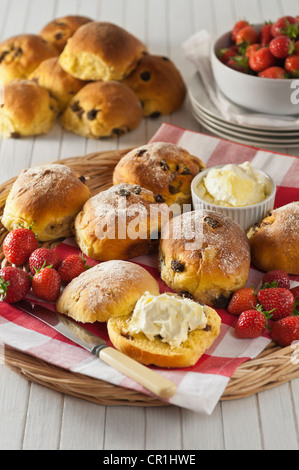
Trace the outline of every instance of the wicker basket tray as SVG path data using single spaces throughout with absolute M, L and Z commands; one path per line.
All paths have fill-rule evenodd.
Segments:
M 169 406 L 165 402 L 132 390 L 121 387 L 77 373 L 73 373 L 45 362 L 36 358 L 9 347 L 5 347 L 3 351 L 3 362 L 15 372 L 23 376 L 31 382 L 37 383 L 65 394 L 75 396 L 91 402 L 103 405 L 153 406 Z M 299 367 L 291 358 L 293 351 L 292 347 L 282 348 L 271 342 L 266 349 L 255 359 L 245 362 L 236 369 L 227 386 L 221 398 L 222 401 L 227 400 L 240 399 L 277 386 L 299 377 Z M 59 161 L 76 170 L 85 177 L 90 190 L 94 194 L 111 186 L 113 169 L 119 160 L 129 149 L 119 151 L 111 151 L 89 154 L 83 157 L 75 157 Z M 0 186 L 0 218 L 2 215 L 6 199 L 15 178 L 14 177 Z M 7 233 L 6 229 L 0 224 L 0 263 L 4 258 L 1 248 L 3 241 Z

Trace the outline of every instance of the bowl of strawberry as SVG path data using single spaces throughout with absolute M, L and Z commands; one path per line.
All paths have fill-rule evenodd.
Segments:
M 254 25 L 245 20 L 241 20 L 234 24 L 233 29 L 224 34 L 215 41 L 211 50 L 211 64 L 215 82 L 222 93 L 235 104 L 254 112 L 279 115 L 299 115 L 299 16 L 284 16 L 275 21 L 262 24 Z

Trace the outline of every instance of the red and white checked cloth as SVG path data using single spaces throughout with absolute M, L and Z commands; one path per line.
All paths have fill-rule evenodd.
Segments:
M 160 374 L 175 382 L 178 388 L 177 394 L 169 400 L 171 404 L 206 414 L 212 413 L 236 368 L 242 363 L 256 357 L 271 342 L 267 334 L 255 340 L 241 340 L 234 337 L 234 326 L 237 318 L 229 314 L 224 310 L 218 310 L 222 323 L 220 336 L 194 367 L 186 369 L 170 370 L 154 369 Z M 110 383 L 150 394 L 145 389 L 101 361 L 39 321 L 9 305 L 2 303 L 0 307 L 0 340 L 5 344 L 62 368 L 106 381 Z M 186 130 L 167 124 L 163 124 L 151 141 L 160 141 L 171 142 L 183 147 L 203 160 L 208 167 L 224 163 L 240 163 L 247 161 L 271 175 L 277 184 L 277 192 L 275 208 L 299 199 L 299 158 L 274 153 L 245 146 L 191 131 Z M 156 257 L 141 257 L 130 261 L 140 264 L 147 269 L 158 279 L 161 292 L 169 290 L 159 277 Z M 62 258 L 73 252 L 80 252 L 72 239 L 63 241 L 57 248 Z M 105 324 L 82 325 L 107 340 L 110 345 Z M 251 267 L 247 285 L 259 286 L 263 274 Z M 292 286 L 299 284 L 299 277 L 292 276 Z M 87 259 L 88 264 L 97 264 L 94 260 Z M 46 304 L 48 308 L 55 309 L 54 304 Z

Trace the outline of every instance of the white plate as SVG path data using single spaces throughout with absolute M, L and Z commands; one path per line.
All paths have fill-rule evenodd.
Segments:
M 212 127 L 217 131 L 224 132 L 232 136 L 248 140 L 258 144 L 261 143 L 272 144 L 270 145 L 275 146 L 280 143 L 286 147 L 292 144 L 299 144 L 299 134 L 290 139 L 290 137 L 262 136 L 259 134 L 249 134 L 240 130 L 227 128 L 225 125 L 217 123 L 210 119 L 200 114 L 193 108 L 193 113 L 196 118 L 200 120 L 202 124 L 206 124 Z
M 230 133 L 217 129 L 205 121 L 201 120 L 194 112 L 194 118 L 207 130 L 211 132 L 217 136 L 225 140 L 231 141 L 242 144 L 257 148 L 261 147 L 273 149 L 292 148 L 299 148 L 299 142 L 287 143 L 272 143 L 261 141 L 257 142 L 257 140 L 248 139 L 239 135 L 231 135 Z
M 204 86 L 200 75 L 196 71 L 196 73 L 191 80 L 188 89 L 189 96 L 193 103 L 204 113 L 209 115 L 213 118 L 222 122 L 227 122 L 227 120 L 221 117 L 221 115 L 216 107 L 212 102 L 209 97 Z M 263 131 L 271 131 L 276 133 L 278 132 L 283 133 L 288 132 L 292 132 L 298 133 L 298 125 L 290 120 L 289 124 L 283 127 L 279 127 L 274 125 L 265 126 L 259 125 L 244 125 L 230 121 L 230 124 L 239 128 L 246 129 Z M 252 114 L 249 111 L 248 115 Z

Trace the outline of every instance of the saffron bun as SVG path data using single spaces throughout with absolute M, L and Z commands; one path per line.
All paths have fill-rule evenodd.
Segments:
M 67 285 L 58 299 L 56 305 L 57 311 L 83 323 L 106 322 L 111 318 L 121 316 L 126 316 L 131 314 L 139 298 L 147 291 L 155 295 L 159 295 L 159 288 L 158 284 L 152 275 L 145 269 L 137 264 L 121 260 L 111 260 L 97 265 L 88 269 L 72 281 Z
M 299 275 L 299 202 L 297 201 L 283 206 L 272 211 L 259 223 L 250 228 L 247 233 L 251 250 L 252 264 L 262 271 L 269 271 L 278 269 L 283 270 L 292 275 Z
M 135 360 L 146 365 L 152 365 L 164 368 L 180 368 L 194 366 L 198 360 L 212 345 L 220 333 L 221 319 L 215 310 L 205 305 L 205 314 L 207 318 L 207 325 L 205 329 L 197 329 L 189 332 L 187 340 L 180 345 L 172 348 L 169 344 L 164 342 L 157 337 L 152 341 L 142 332 L 133 335 L 128 332 L 128 323 L 130 316 L 122 316 L 115 318 L 110 318 L 107 324 L 109 337 L 114 347 Z
M 251 258 L 249 244 L 246 234 L 233 220 L 217 212 L 199 211 L 186 212 L 176 217 L 172 218 L 168 224 L 164 226 L 160 242 L 159 254 L 161 278 L 168 286 L 176 292 L 189 295 L 198 301 L 216 308 L 226 308 L 233 292 L 245 285 L 248 278 Z
M 61 117 L 61 124 L 66 129 L 81 136 L 94 139 L 110 137 L 117 137 L 135 129 L 140 124 L 142 117 L 142 112 L 140 102 L 130 88 L 119 82 L 113 80 L 108 82 L 100 81 L 89 83 L 82 88 L 71 100 Z
M 116 24 L 105 22 L 89 22 L 78 29 L 68 41 L 66 46 L 60 56 L 59 62 L 63 69 L 72 75 L 83 80 L 90 80 L 94 81 L 101 80 L 122 80 L 132 72 L 136 66 L 140 57 L 147 52 L 146 46 L 130 33 Z
M 205 168 L 204 163 L 197 157 L 193 156 L 186 150 L 174 144 L 166 142 L 154 142 L 139 147 L 132 150 L 122 157 L 116 166 L 113 173 L 113 184 L 119 184 L 123 183 L 136 184 L 148 189 L 160 196 L 160 200 L 168 205 L 175 204 L 191 204 L 192 199 L 191 194 L 191 181 L 197 174 Z
M 186 87 L 184 81 L 180 72 L 172 61 L 168 57 L 158 55 L 146 54 L 140 58 L 137 66 L 131 74 L 123 80 L 123 83 L 130 87 L 136 94 L 142 103 L 143 116 L 155 118 L 161 115 L 165 115 L 173 113 L 182 106 L 186 96 Z
M 90 198 L 75 219 L 75 238 L 82 252 L 87 256 L 100 261 L 105 261 L 115 259 L 131 259 L 142 255 L 151 253 L 158 249 L 158 237 L 161 227 L 161 218 L 158 213 L 156 218 L 154 212 L 158 206 L 155 200 L 155 195 L 150 191 L 135 185 L 120 184 L 109 188 Z
M 72 76 L 63 70 L 59 64 L 58 57 L 53 57 L 43 61 L 33 72 L 29 77 L 29 79 L 34 81 L 49 91 L 50 94 L 55 98 L 58 103 L 60 111 L 63 111 L 74 96 L 78 93 L 81 88 L 87 84 L 85 81 L 82 81 Z
M 4 85 L 4 102 L 0 107 L 0 134 L 6 138 L 17 138 L 43 134 L 47 134 L 51 129 L 56 121 L 59 110 L 58 102 L 51 96 L 47 90 L 36 83 L 28 80 L 16 79 Z
M 0 43 L 0 79 L 3 84 L 5 84 L 15 79 L 27 79 L 31 73 L 35 70 L 40 63 L 45 59 L 59 55 L 57 49 L 50 43 L 44 40 L 41 36 L 33 34 L 22 34 L 8 38 Z
M 6 201 L 2 218 L 2 224 L 10 231 L 20 226 L 31 227 L 39 241 L 49 241 L 67 237 L 73 235 L 74 231 L 74 221 L 75 217 L 82 208 L 84 204 L 90 196 L 90 192 L 86 184 L 81 180 L 81 176 L 67 166 L 59 164 L 51 164 L 23 170 L 15 181 L 9 193 Z
M 65 47 L 69 38 L 72 37 L 76 30 L 81 26 L 94 20 L 87 17 L 78 15 L 69 15 L 63 17 L 57 18 L 51 21 L 43 27 L 39 34 L 41 37 L 50 43 L 53 44 L 59 53 L 61 53 Z

